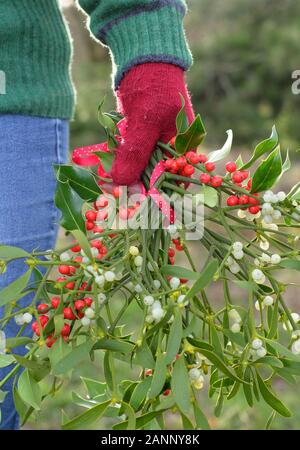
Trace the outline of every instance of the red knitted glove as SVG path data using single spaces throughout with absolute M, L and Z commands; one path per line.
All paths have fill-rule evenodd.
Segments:
M 120 185 L 129 185 L 139 180 L 142 173 L 146 167 L 158 140 L 167 143 L 176 133 L 176 117 L 181 107 L 180 92 L 185 99 L 186 110 L 189 121 L 192 122 L 194 118 L 193 110 L 185 82 L 184 71 L 179 67 L 166 63 L 146 63 L 133 67 L 123 79 L 117 92 L 118 109 L 127 119 L 128 127 L 123 143 L 116 149 L 116 155 L 111 172 L 112 177 L 114 182 Z

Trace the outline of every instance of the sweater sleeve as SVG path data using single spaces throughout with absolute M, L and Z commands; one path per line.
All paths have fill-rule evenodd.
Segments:
M 110 49 L 113 65 L 114 84 L 117 88 L 126 72 L 138 64 L 149 62 L 161 62 L 174 64 L 187 71 L 192 63 L 192 57 L 185 36 L 183 26 L 183 19 L 186 13 L 186 4 L 184 0 L 78 0 L 79 5 L 89 17 L 89 29 L 95 38 Z

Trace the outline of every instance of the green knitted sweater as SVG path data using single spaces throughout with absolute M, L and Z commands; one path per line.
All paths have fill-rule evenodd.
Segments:
M 71 119 L 74 109 L 74 90 L 70 75 L 70 65 L 72 54 L 69 32 L 64 22 L 57 0 L 0 0 L 0 79 L 0 113 L 9 113 Z M 135 65 L 146 62 L 165 62 L 175 64 L 186 70 L 191 64 L 191 55 L 185 39 L 182 22 L 186 11 L 185 0 L 78 0 L 78 4 L 88 16 L 88 23 L 90 31 L 97 40 L 109 48 L 112 57 L 115 85 L 117 87 L 125 73 Z

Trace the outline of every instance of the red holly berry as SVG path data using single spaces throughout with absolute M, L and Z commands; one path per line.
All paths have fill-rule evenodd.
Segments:
M 170 169 L 169 170 L 172 174 L 176 174 L 178 170 L 178 168 L 175 160 L 172 160 L 172 165 Z
M 255 206 L 258 205 L 259 205 L 260 201 L 259 198 L 249 197 L 249 203 Z M 252 194 L 257 196 L 259 195 L 257 194 Z
M 169 169 L 170 171 L 173 166 L 173 161 L 174 163 L 173 159 L 167 159 L 165 162 L 165 168 L 168 172 Z
M 92 247 L 99 249 L 102 247 L 102 241 L 98 239 L 94 240 L 91 243 Z
M 171 393 L 171 389 L 167 389 L 163 392 L 163 396 L 169 396 Z
M 81 310 L 86 307 L 86 304 L 84 300 L 76 300 L 74 304 L 75 309 L 77 310 Z
M 104 256 L 105 255 L 107 254 L 107 247 L 106 246 L 102 246 L 102 247 L 99 251 L 100 254 Z
M 247 179 L 249 175 L 249 172 L 247 171 L 240 171 L 241 174 L 243 178 L 243 181 Z
M 70 275 L 74 275 L 75 274 L 77 269 L 76 268 L 75 266 L 69 266 L 70 274 Z
M 94 234 L 96 234 L 104 232 L 104 229 L 101 227 L 97 225 L 96 225 L 93 230 Z
M 244 180 L 244 176 L 242 172 L 238 171 L 232 174 L 232 181 L 235 183 L 240 183 Z
M 180 239 L 172 239 L 173 244 L 178 245 L 176 244 L 180 244 Z
M 175 260 L 174 257 L 169 257 L 169 261 L 171 265 L 174 265 L 175 264 Z
M 64 324 L 63 328 L 62 329 L 60 334 L 63 336 L 69 336 L 71 329 L 71 328 L 69 324 Z
M 73 290 L 75 286 L 75 282 L 73 281 L 66 283 L 65 288 L 69 290 Z
M 189 156 L 189 160 L 191 164 L 199 164 L 197 163 L 201 162 L 201 160 L 200 155 L 196 154 L 195 152 L 191 152 L 191 155 Z
M 239 199 L 239 204 L 241 205 L 245 205 L 249 204 L 249 196 L 245 194 L 243 194 Z
M 88 210 L 85 214 L 85 216 L 88 222 L 89 221 L 93 222 L 95 221 L 97 217 L 97 213 L 96 212 L 92 210 Z
M 183 171 L 183 175 L 188 177 L 192 175 L 195 171 L 195 169 L 192 165 L 188 164 L 184 167 Z
M 188 281 L 188 279 L 182 278 L 180 278 L 180 283 L 183 284 L 187 283 Z
M 238 196 L 232 195 L 227 198 L 227 205 L 230 206 L 234 206 L 238 205 L 239 201 L 239 198 L 237 197 Z
M 208 184 L 210 182 L 211 178 L 211 176 L 210 175 L 206 173 L 202 173 L 199 178 L 200 182 L 204 184 Z
M 199 154 L 199 162 L 202 163 L 206 163 L 208 158 L 207 157 L 205 154 Z
M 75 253 L 82 251 L 81 250 L 81 249 L 80 245 L 75 245 L 75 246 L 71 248 L 71 251 Z
M 174 249 L 170 247 L 168 251 L 168 256 L 170 257 L 174 257 L 175 255 L 175 250 Z
M 57 309 L 60 303 L 60 298 L 58 297 L 53 297 L 51 301 L 52 307 L 55 309 Z
M 212 176 L 211 182 L 211 186 L 215 188 L 219 187 L 221 186 L 223 181 L 222 177 L 218 176 L 214 176 L 213 178 Z
M 76 317 L 73 312 L 71 308 L 72 307 L 66 307 L 66 309 L 65 307 L 63 311 L 64 317 L 65 319 L 72 320 L 76 320 Z
M 178 169 L 180 169 L 184 168 L 187 164 L 186 158 L 183 156 L 182 156 L 176 159 L 176 165 Z
M 49 306 L 47 304 L 43 303 L 39 304 L 37 307 L 37 311 L 41 314 L 45 313 L 49 310 Z
M 103 208 L 107 206 L 108 204 L 108 199 L 103 195 L 102 195 L 97 199 L 96 204 L 96 206 L 99 208 Z
M 173 136 L 169 142 L 169 145 L 174 148 L 175 148 L 175 144 L 176 136 Z
M 70 267 L 67 265 L 61 265 L 58 267 L 58 271 L 63 275 L 70 275 Z
M 74 258 L 74 262 L 78 263 L 79 265 L 81 263 L 83 258 L 80 256 L 78 256 Z
M 115 186 L 112 191 L 112 193 L 114 197 L 114 198 L 118 198 L 121 197 L 122 193 L 122 188 L 119 186 Z
M 205 165 L 205 169 L 209 172 L 210 172 L 214 171 L 216 166 L 215 165 L 213 162 L 207 162 Z
M 176 246 L 176 250 L 179 251 L 183 251 L 183 246 L 181 244 L 177 244 Z
M 53 334 L 49 334 L 51 335 L 47 336 L 46 341 L 45 341 L 48 348 L 51 348 L 57 340 L 57 338 L 55 338 L 54 339 Z
M 149 369 L 145 371 L 145 376 L 152 376 L 153 372 L 151 369 Z
M 105 220 L 108 216 L 108 212 L 106 210 L 102 210 L 98 212 L 97 215 L 97 220 L 101 221 Z
M 232 173 L 236 171 L 237 167 L 236 163 L 234 162 L 229 162 L 226 164 L 226 168 L 227 172 Z
M 93 230 L 95 225 L 94 222 L 88 221 L 86 221 L 85 225 L 87 230 L 90 231 L 92 231 Z
M 92 305 L 93 301 L 93 299 L 88 297 L 84 299 L 85 305 L 89 307 Z
M 252 178 L 250 178 L 247 183 L 248 188 L 251 188 L 252 186 Z
M 260 207 L 258 206 L 252 206 L 248 208 L 249 212 L 254 215 L 258 213 L 260 211 Z

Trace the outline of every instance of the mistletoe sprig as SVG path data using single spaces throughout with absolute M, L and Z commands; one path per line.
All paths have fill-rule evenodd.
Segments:
M 300 374 L 300 315 L 286 304 L 285 293 L 293 282 L 286 282 L 285 273 L 299 273 L 300 183 L 287 193 L 274 191 L 275 185 L 290 167 L 289 156 L 283 163 L 276 128 L 269 138 L 257 145 L 250 160 L 245 163 L 242 158 L 226 163 L 224 173 L 217 163 L 229 157 L 232 143 L 231 129 L 223 147 L 206 155 L 195 151 L 205 137 L 205 130 L 200 116 L 189 126 L 182 106 L 176 122 L 178 135 L 168 144 L 159 143 L 143 176 L 143 186 L 129 194 L 129 203 L 125 208 L 121 201 L 125 189 L 113 185 L 107 174 L 114 156 L 113 149 L 125 136 L 126 124 L 118 115 L 99 112 L 99 119 L 106 129 L 108 142 L 74 154 L 74 161 L 87 167 L 64 165 L 55 167 L 57 179 L 56 205 L 62 212 L 61 223 L 71 240 L 67 248 L 29 254 L 20 248 L 0 246 L 0 267 L 3 274 L 14 260 L 24 260 L 25 274 L 0 292 L 0 306 L 5 306 L 5 315 L 0 321 L 1 329 L 14 320 L 20 327 L 19 334 L 4 341 L 4 333 L 0 334 L 4 350 L 0 355 L 0 367 L 11 367 L 10 373 L 0 382 L 0 399 L 4 399 L 6 380 L 14 378 L 14 402 L 24 424 L 32 414 L 38 414 L 46 397 L 55 395 L 62 387 L 73 369 L 99 353 L 103 355 L 103 380 L 83 379 L 87 393 L 86 398 L 74 393 L 73 399 L 84 411 L 73 419 L 63 415 L 62 429 L 76 429 L 89 426 L 103 417 L 114 418 L 114 429 L 164 428 L 164 417 L 170 412 L 180 415 L 183 429 L 207 429 L 210 425 L 201 408 L 199 392 L 207 385 L 209 397 L 216 399 L 215 416 L 221 415 L 223 407 L 242 390 L 249 407 L 263 400 L 272 408 L 268 428 L 277 413 L 288 418 L 291 413 L 274 392 L 272 384 L 278 377 L 290 383 Z M 194 203 L 190 210 L 191 220 L 177 225 L 177 210 L 169 226 L 164 228 L 165 213 L 158 209 L 159 227 L 119 226 L 125 222 L 138 225 L 157 207 L 150 189 L 175 200 L 191 192 L 200 193 L 205 215 L 205 226 L 201 238 L 191 243 L 199 248 L 194 259 L 186 235 L 198 224 Z M 119 361 L 127 362 L 132 371 L 131 380 L 121 380 L 117 369 Z M 130 307 L 136 312 L 135 331 L 128 332 L 125 316 Z M 20 301 L 29 294 L 34 297 L 29 307 L 22 307 Z M 14 349 L 26 345 L 27 354 L 18 356 Z M 34 337 L 29 338 L 22 335 L 30 323 Z M 158 167 L 163 169 L 153 184 L 153 174 Z M 46 378 L 52 381 L 46 389 L 41 382 Z M 185 263 L 175 264 L 179 255 L 184 256 Z

